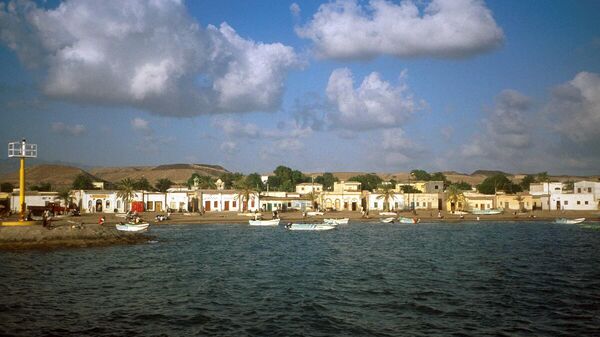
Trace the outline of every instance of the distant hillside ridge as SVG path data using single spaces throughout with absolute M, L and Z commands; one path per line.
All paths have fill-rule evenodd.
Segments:
M 470 175 L 474 176 L 477 175 L 490 176 L 499 175 L 512 176 L 513 174 L 497 170 L 476 170 Z
M 40 164 L 42 165 L 26 166 L 25 170 L 26 182 L 26 186 L 30 186 L 37 185 L 41 183 L 50 183 L 53 190 L 71 187 L 73 182 L 78 175 L 82 174 L 90 177 L 94 181 L 102 181 L 102 179 L 88 172 L 77 167 L 51 164 Z M 19 172 L 17 169 L 16 171 L 0 175 L 0 182 L 8 182 L 12 184 L 17 188 L 19 184 Z

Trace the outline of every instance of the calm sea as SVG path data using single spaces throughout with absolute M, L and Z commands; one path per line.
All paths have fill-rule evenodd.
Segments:
M 140 245 L 68 250 L 0 253 L 0 335 L 31 336 L 183 336 L 205 335 L 226 336 L 600 336 L 600 232 L 575 226 L 538 223 L 480 223 L 400 225 L 354 223 L 329 232 L 291 232 L 280 228 L 253 228 L 241 225 L 197 225 L 153 227 L 159 242 Z

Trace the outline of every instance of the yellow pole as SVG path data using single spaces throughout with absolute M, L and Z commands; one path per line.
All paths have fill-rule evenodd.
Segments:
M 20 213 L 20 221 L 24 221 L 25 219 L 25 212 L 26 208 L 25 201 L 25 158 L 21 157 L 23 158 L 20 158 L 20 176 L 19 191 Z

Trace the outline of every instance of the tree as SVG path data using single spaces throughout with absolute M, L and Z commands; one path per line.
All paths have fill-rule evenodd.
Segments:
M 0 192 L 12 192 L 14 190 L 14 186 L 13 184 L 8 182 L 3 182 L 5 183 L 0 184 Z
M 74 199 L 74 197 L 71 190 L 67 189 L 61 189 L 58 193 L 57 197 L 59 200 L 64 202 L 65 206 L 65 210 L 69 210 L 70 206 Z
M 245 212 L 248 208 L 248 203 L 252 195 L 256 192 L 254 188 L 245 180 L 238 180 L 235 185 L 235 187 L 238 191 L 238 196 L 235 198 L 237 199 L 241 202 L 243 209 L 241 209 Z
M 413 186 L 409 185 L 402 185 L 400 188 L 400 190 L 404 193 L 422 193 L 421 191 Z
M 93 181 L 92 180 L 90 176 L 82 173 L 78 174 L 74 181 L 72 185 L 73 189 L 78 190 L 85 190 L 94 189 Z
M 465 198 L 463 192 L 456 184 L 453 184 L 448 186 L 447 191 L 447 199 L 451 204 L 451 206 L 458 207 L 459 212 L 464 210 L 465 200 Z M 453 212 L 456 209 L 452 209 Z
M 225 189 L 231 189 L 234 185 L 235 182 L 245 177 L 242 173 L 234 173 L 228 172 L 220 175 L 219 177 L 224 184 Z
M 410 172 L 415 178 L 416 180 L 423 181 L 430 181 L 431 179 L 431 175 L 424 170 L 416 169 Z
M 48 182 L 41 182 L 37 185 L 34 185 L 30 187 L 30 190 L 35 191 L 40 191 L 47 192 L 52 190 L 51 184 Z
M 511 194 L 522 191 L 520 185 L 515 184 L 503 174 L 496 174 L 485 179 L 481 184 L 477 185 L 478 192 L 485 194 L 494 194 L 498 191 L 503 191 L 507 193 Z
M 326 191 L 331 191 L 333 188 L 334 182 L 338 182 L 340 180 L 339 179 L 335 177 L 332 173 L 326 172 L 322 175 L 318 176 L 314 179 L 315 182 L 323 185 L 323 190 Z
M 318 199 L 319 195 L 313 191 L 312 191 L 305 195 L 306 199 L 307 197 L 311 202 L 311 207 L 312 209 L 316 209 L 316 200 Z
M 394 198 L 395 194 L 394 190 L 395 186 L 391 184 L 384 184 L 380 186 L 379 193 L 382 193 L 376 198 L 379 199 L 383 199 L 384 201 L 384 211 L 389 211 L 389 200 Z
M 134 182 L 134 188 L 137 190 L 150 191 L 153 189 L 151 185 L 148 180 L 144 177 L 141 177 L 141 178 Z
M 246 176 L 246 183 L 250 186 L 254 187 L 260 193 L 263 189 L 263 185 L 261 176 L 257 173 L 253 173 Z
M 541 172 L 537 174 L 536 180 L 539 182 L 550 182 L 550 178 L 547 172 Z
M 372 191 L 378 187 L 383 181 L 380 177 L 375 174 L 366 174 L 364 175 L 360 175 L 349 178 L 349 181 L 353 181 L 360 182 L 361 184 L 361 189 L 363 190 L 367 190 Z
M 166 193 L 169 188 L 173 185 L 173 183 L 170 179 L 166 178 L 163 178 L 158 180 L 155 184 L 155 188 L 160 192 L 164 193 L 165 203 L 165 208 L 169 208 L 167 206 L 167 195 Z
M 529 190 L 530 186 L 531 183 L 535 183 L 536 181 L 535 176 L 531 175 L 525 175 L 522 180 L 520 184 L 520 185 L 523 190 Z
M 128 178 L 124 178 L 126 179 L 121 180 L 118 185 L 117 197 L 121 198 L 124 202 L 124 207 L 127 212 L 129 204 L 129 203 L 135 196 L 135 183 L 132 179 Z
M 191 176 L 187 181 L 187 186 L 190 188 L 194 187 L 197 181 L 198 184 L 198 188 L 203 189 L 212 189 L 216 188 L 215 182 L 212 177 L 205 175 L 201 175 L 195 172 Z
M 472 190 L 472 185 L 469 184 L 469 183 L 462 181 L 461 181 L 457 183 L 450 183 L 450 185 L 454 185 L 458 190 L 464 191 L 468 191 Z

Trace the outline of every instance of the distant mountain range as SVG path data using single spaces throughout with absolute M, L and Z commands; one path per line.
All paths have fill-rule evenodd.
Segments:
M 78 164 L 34 162 L 26 167 L 27 186 L 37 185 L 43 182 L 51 184 L 54 190 L 70 186 L 78 174 L 86 174 L 96 181 L 103 181 L 113 183 L 117 183 L 125 178 L 138 179 L 145 178 L 152 184 L 163 178 L 167 178 L 177 184 L 185 184 L 190 176 L 194 173 L 216 177 L 224 173 L 231 172 L 221 166 L 206 164 L 170 164 L 154 166 L 99 167 L 91 167 Z M 497 174 L 504 174 L 514 181 L 519 182 L 526 174 L 514 174 L 493 170 L 478 170 L 470 174 L 449 171 L 443 172 L 451 182 L 466 182 L 472 185 L 480 184 L 485 178 Z M 18 170 L 19 160 L 1 160 L 0 165 L 0 183 L 9 182 L 16 186 L 19 182 Z M 409 177 L 409 172 L 398 172 L 394 173 L 375 173 L 385 180 L 408 181 Z M 596 181 L 600 180 L 600 176 L 589 176 L 585 177 L 561 175 L 562 176 L 550 176 L 552 180 L 559 181 L 576 180 L 589 180 Z M 366 174 L 370 172 L 332 172 L 339 180 L 347 180 L 354 176 Z M 323 174 L 323 172 L 307 172 L 306 175 L 315 176 Z

